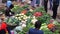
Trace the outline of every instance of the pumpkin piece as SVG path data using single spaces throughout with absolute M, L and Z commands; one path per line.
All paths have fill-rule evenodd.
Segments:
M 55 25 L 51 23 L 47 25 L 48 29 L 51 29 L 55 27 Z

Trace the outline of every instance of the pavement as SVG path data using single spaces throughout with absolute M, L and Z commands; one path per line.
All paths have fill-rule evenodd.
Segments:
M 57 17 L 56 19 L 59 23 L 60 21 L 60 7 L 59 5 L 57 13 Z M 48 12 L 46 12 L 52 16 L 53 15 L 53 11 L 48 9 Z

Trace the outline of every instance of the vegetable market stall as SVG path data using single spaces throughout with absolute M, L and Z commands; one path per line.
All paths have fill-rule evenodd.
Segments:
M 10 9 L 15 12 L 15 15 L 14 16 L 9 18 L 10 19 L 6 19 L 6 22 L 9 23 L 13 24 L 17 24 L 16 28 L 15 26 L 14 29 L 14 30 L 18 32 L 18 34 L 26 34 L 30 28 L 34 28 L 34 25 L 37 20 L 40 20 L 42 23 L 41 30 L 45 31 L 44 32 L 44 34 L 59 34 L 59 33 L 58 29 L 56 32 L 52 32 L 47 28 L 47 24 L 49 24 L 51 19 L 53 18 L 48 14 L 45 12 L 44 7 L 40 7 L 33 10 L 34 9 L 32 9 L 28 7 L 30 6 L 26 5 L 22 7 L 21 7 L 17 5 L 15 5 L 13 9 Z M 59 25 L 57 23 L 59 22 L 55 21 L 54 24 Z M 11 27 L 12 27 L 12 26 L 11 25 Z

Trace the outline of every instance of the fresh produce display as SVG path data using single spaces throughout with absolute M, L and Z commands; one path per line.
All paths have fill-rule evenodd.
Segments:
M 14 8 L 10 10 L 16 13 L 14 14 L 18 14 L 25 9 L 29 7 L 30 6 L 26 5 L 22 7 L 18 6 L 19 5 L 14 5 Z
M 52 19 L 50 15 L 45 12 L 44 7 L 40 7 L 33 10 L 34 9 L 30 9 L 28 7 L 30 6 L 26 5 L 22 7 L 21 7 L 17 5 L 15 5 L 13 9 L 11 10 L 15 12 L 15 14 L 13 18 L 11 17 L 6 20 L 7 23 L 19 24 L 17 25 L 21 28 L 17 28 L 21 30 L 18 31 L 18 34 L 25 34 L 29 32 L 27 31 L 31 28 L 34 28 L 34 25 L 37 20 L 40 20 L 42 23 L 41 30 L 45 31 L 44 32 L 44 34 L 59 34 L 59 31 L 58 30 L 54 32 L 52 32 L 47 28 L 47 24 L 51 23 L 50 22 L 50 19 Z M 52 22 L 56 25 L 59 23 L 56 21 Z M 28 8 L 29 10 L 25 10 Z
M 21 22 L 19 20 L 13 17 L 14 18 L 11 17 L 5 20 L 5 21 L 10 24 L 10 23 L 13 24 L 19 24 Z

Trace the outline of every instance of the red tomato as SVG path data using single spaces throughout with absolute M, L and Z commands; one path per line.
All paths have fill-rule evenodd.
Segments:
M 42 13 L 40 12 L 35 12 L 34 15 L 35 16 L 37 17 L 42 16 Z

